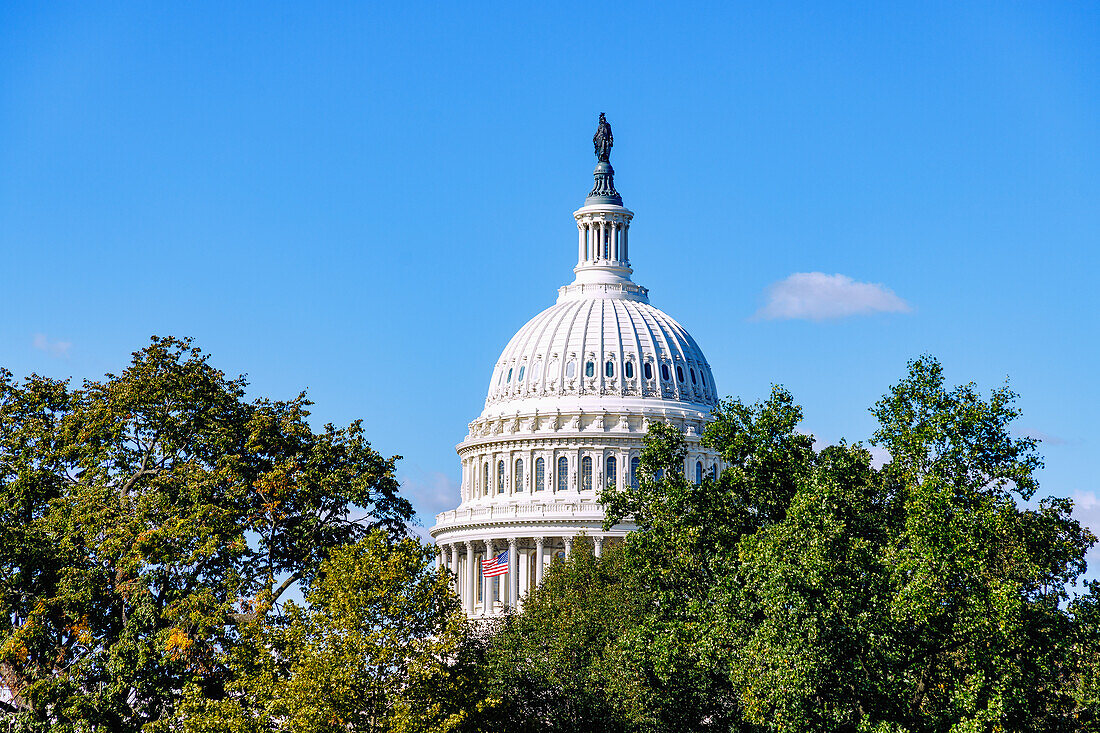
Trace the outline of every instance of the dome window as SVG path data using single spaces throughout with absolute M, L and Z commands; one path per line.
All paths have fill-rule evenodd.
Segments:
M 624 374 L 627 379 L 633 379 L 634 375 L 633 362 L 627 361 L 624 366 Z
M 614 488 L 617 481 L 617 460 L 615 456 L 608 456 L 606 459 L 605 481 L 607 488 Z
M 498 484 L 497 493 L 501 494 L 505 493 L 505 466 L 503 460 L 498 462 Z
M 639 486 L 639 481 L 638 472 L 640 463 L 640 459 L 637 457 L 633 457 L 630 462 L 630 481 L 632 488 L 637 489 Z
M 517 381 L 522 382 L 524 379 L 525 370 L 525 366 L 521 366 L 518 373 Z M 694 379 L 694 372 L 693 374 L 693 381 Z
M 684 383 L 684 375 L 682 367 L 678 365 L 676 369 L 677 378 L 680 383 Z
M 489 490 L 489 464 L 487 462 L 483 464 L 482 481 L 481 483 L 482 495 L 488 496 Z
M 692 367 L 689 371 L 692 384 L 695 385 L 697 384 L 695 371 Z M 522 380 L 522 368 L 521 373 L 520 379 Z
M 513 369 L 509 368 L 506 381 L 508 383 L 512 382 L 511 381 Z
M 710 469 L 710 477 L 712 480 L 716 480 L 718 471 L 717 470 L 717 463 L 713 463 Z
M 542 363 L 537 361 L 532 370 L 532 381 L 538 380 L 541 374 Z
M 645 379 L 649 380 L 653 380 L 653 376 L 652 365 L 647 361 L 643 366 L 643 372 Z
M 540 457 L 535 461 L 535 483 L 534 490 L 537 492 L 542 492 L 545 488 L 545 460 Z
M 700 379 L 702 383 L 703 386 L 706 387 L 705 372 L 701 368 L 700 373 Z
M 695 483 L 698 485 L 702 484 L 703 478 L 703 466 L 701 462 L 697 460 L 695 468 Z
M 585 366 L 585 376 L 590 378 L 594 376 L 595 371 L 594 362 L 588 361 Z
M 573 378 L 575 374 L 575 362 L 571 361 L 567 363 L 565 370 L 565 376 L 568 378 Z
M 615 368 L 614 362 L 609 360 L 605 365 L 605 376 L 609 378 L 614 378 Z
M 590 456 L 586 456 L 582 458 L 581 467 L 581 491 L 588 491 L 592 489 L 592 459 Z
M 520 493 L 524 491 L 523 480 L 523 463 L 521 459 L 516 459 L 514 466 L 514 493 Z
M 669 381 L 671 377 L 670 376 L 670 372 L 668 366 L 665 364 L 661 364 L 661 373 L 663 381 Z
M 563 456 L 558 458 L 557 467 L 557 492 L 563 492 L 568 490 L 568 461 L 567 457 Z

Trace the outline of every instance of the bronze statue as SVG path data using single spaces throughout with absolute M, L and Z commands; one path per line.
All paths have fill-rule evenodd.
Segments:
M 593 139 L 595 151 L 598 161 L 603 162 L 609 162 L 610 151 L 613 145 L 613 137 L 610 125 L 606 120 L 604 113 L 600 113 L 598 128 Z

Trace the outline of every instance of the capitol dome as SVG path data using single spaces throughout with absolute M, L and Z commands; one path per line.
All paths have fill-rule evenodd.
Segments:
M 607 543 L 619 542 L 636 527 L 628 521 L 605 530 L 600 490 L 614 490 L 637 483 L 643 439 L 652 421 L 671 424 L 683 433 L 687 452 L 682 471 L 697 482 L 721 469 L 717 452 L 702 445 L 701 437 L 718 399 L 712 371 L 696 341 L 676 320 L 649 303 L 648 290 L 632 281 L 629 234 L 634 213 L 622 206 L 609 157 L 613 137 L 603 114 L 593 141 L 597 158 L 594 187 L 574 216 L 577 232 L 577 262 L 572 283 L 559 288 L 557 302 L 528 321 L 510 340 L 493 366 L 484 409 L 470 424 L 467 436 L 457 447 L 462 467 L 460 506 L 438 515 L 430 531 L 437 544 L 440 563 L 455 575 L 455 587 L 469 618 L 491 617 L 522 605 L 524 595 L 541 582 L 545 565 L 568 554 L 577 540 L 589 543 L 597 556 Z
M 499 358 L 490 381 L 486 403 L 486 415 L 573 403 L 618 407 L 639 399 L 682 402 L 712 408 L 718 400 L 710 368 L 697 343 L 677 321 L 639 297 L 617 297 L 613 294 L 609 297 L 565 297 L 530 320 L 513 336 Z

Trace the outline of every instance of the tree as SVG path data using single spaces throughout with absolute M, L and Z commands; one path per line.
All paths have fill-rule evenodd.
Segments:
M 72 388 L 67 383 L 34 375 L 20 382 L 0 370 L 0 530 L 0 667 L 10 727 L 27 730 L 136 730 L 168 719 L 182 687 L 197 683 L 209 696 L 220 696 L 228 674 L 220 655 L 240 640 L 242 626 L 277 612 L 279 601 L 295 583 L 310 583 L 329 550 L 356 542 L 376 528 L 399 538 L 413 510 L 398 492 L 394 458 L 384 459 L 366 442 L 360 423 L 314 432 L 306 422 L 310 402 L 302 395 L 288 401 L 245 400 L 245 379 L 226 379 L 190 341 L 155 337 L 122 374 Z
M 600 577 L 605 561 L 578 556 L 569 583 L 548 583 L 510 626 L 522 630 L 522 644 L 503 634 L 519 662 L 559 658 L 572 639 L 592 640 L 576 676 L 543 674 L 537 687 L 565 696 L 573 689 L 599 690 L 620 730 L 871 731 L 879 732 L 1096 730 L 1100 648 L 1098 587 L 1071 599 L 1069 592 L 1085 570 L 1085 553 L 1096 539 L 1072 517 L 1071 501 L 1052 498 L 1028 505 L 1039 486 L 1034 474 L 1041 465 L 1035 441 L 1012 435 L 1015 396 L 1006 386 L 984 398 L 973 384 L 946 389 L 940 364 L 927 357 L 910 362 L 908 374 L 872 409 L 880 424 L 873 441 L 890 455 L 882 469 L 873 468 L 868 449 L 844 443 L 814 452 L 813 438 L 796 432 L 802 413 L 781 387 L 762 403 L 722 402 L 703 438 L 727 464 L 719 478 L 696 485 L 683 476 L 684 439 L 670 426 L 654 425 L 645 440 L 640 485 L 603 493 L 610 525 L 629 516 L 638 524 L 615 560 L 615 579 Z M 565 613 L 566 623 L 555 624 L 555 610 L 627 608 L 619 615 Z M 546 717 L 548 731 L 577 729 Z M 633 605 L 614 599 L 629 588 Z
M 251 623 L 244 639 L 229 655 L 228 665 L 233 673 L 224 698 L 211 701 L 199 684 L 190 686 L 180 712 L 181 730 L 190 733 L 246 733 L 262 731 L 321 733 L 340 731 L 446 732 L 472 730 L 471 720 L 485 705 L 482 683 L 476 675 L 477 647 L 469 644 L 469 631 L 447 572 L 430 568 L 434 550 L 408 538 L 394 544 L 378 531 L 354 544 L 336 548 L 322 564 L 302 607 L 290 602 L 280 623 Z

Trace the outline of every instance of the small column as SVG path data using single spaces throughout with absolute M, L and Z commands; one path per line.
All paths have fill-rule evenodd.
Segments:
M 483 615 L 490 615 L 493 607 L 493 599 L 490 594 L 493 587 L 493 577 L 486 577 L 483 572 L 482 578 L 483 584 Z M 485 560 L 487 560 L 494 555 L 494 546 L 492 540 L 485 540 L 484 543 L 486 549 Z
M 617 223 L 613 221 L 611 225 L 611 256 L 612 260 L 618 261 L 619 259 L 618 229 Z
M 540 536 L 536 538 L 536 552 L 535 575 L 536 586 L 541 585 L 543 577 L 544 563 L 544 538 Z
M 585 227 L 583 222 L 578 222 L 578 262 L 583 263 L 585 259 Z
M 563 537 L 565 549 L 565 556 L 567 560 L 571 554 L 572 548 L 572 537 Z
M 509 555 L 509 606 L 514 609 L 517 605 L 518 601 L 518 564 L 517 541 L 516 537 L 508 537 Z
M 602 556 L 602 550 L 604 537 L 600 535 L 593 536 L 594 546 L 594 556 L 598 558 Z
M 628 250 L 628 238 L 629 222 L 624 220 L 622 228 L 622 249 L 621 258 L 625 263 L 629 263 Z
M 451 571 L 454 576 L 454 583 L 455 591 L 461 599 L 462 593 L 462 588 L 461 581 L 458 575 L 459 569 L 459 556 L 458 545 L 454 543 L 450 545 L 451 553 Z
M 466 590 L 464 607 L 468 616 L 472 616 L 474 612 L 475 602 L 475 585 L 476 571 L 474 567 L 475 554 L 472 541 L 465 541 L 466 556 Z

